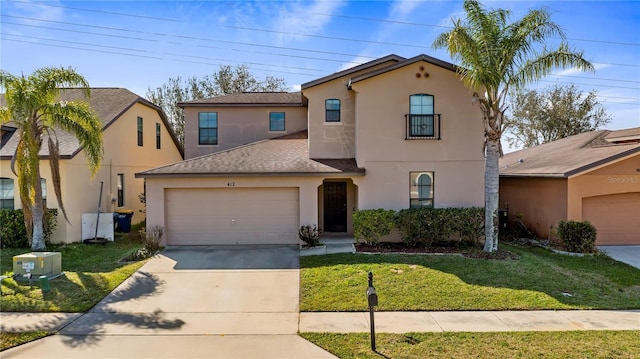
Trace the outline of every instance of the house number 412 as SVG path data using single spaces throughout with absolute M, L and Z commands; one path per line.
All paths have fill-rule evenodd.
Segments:
M 227 185 L 229 187 L 235 187 L 235 182 L 228 182 Z

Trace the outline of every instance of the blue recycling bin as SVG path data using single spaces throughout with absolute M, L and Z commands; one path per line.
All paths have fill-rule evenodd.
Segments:
M 117 231 L 126 233 L 130 232 L 131 228 L 131 223 L 134 211 L 130 210 L 117 210 L 114 214 L 114 220 L 115 226 Z

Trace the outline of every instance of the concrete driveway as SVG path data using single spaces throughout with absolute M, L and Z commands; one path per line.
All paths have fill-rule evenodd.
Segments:
M 336 358 L 325 351 L 297 336 L 299 315 L 299 250 L 297 246 L 190 246 L 186 247 L 169 247 L 146 264 L 88 312 L 61 330 L 58 334 L 3 352 L 2 358 L 252 358 Z
M 607 255 L 616 260 L 630 265 L 640 269 L 640 245 L 627 245 L 625 246 L 598 246 L 598 249 L 605 252 Z

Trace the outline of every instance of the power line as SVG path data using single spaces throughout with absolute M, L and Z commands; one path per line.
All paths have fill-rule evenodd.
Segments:
M 4 39 L 6 41 L 35 44 L 45 46 L 70 49 L 93 52 L 104 53 L 127 56 L 141 58 L 145 58 L 159 60 L 167 60 L 171 61 L 188 63 L 221 66 L 224 64 L 217 63 L 185 60 L 176 59 L 140 54 L 131 54 L 127 53 L 96 49 L 91 49 L 66 45 L 42 43 L 42 42 L 8 39 Z M 307 76 L 318 76 L 314 74 L 277 70 L 266 69 L 262 68 L 253 68 L 254 70 L 263 71 L 267 71 L 273 73 L 280 73 Z M 251 65 L 269 66 L 278 67 L 275 65 L 243 61 L 240 63 Z M 216 60 L 228 61 L 230 63 L 235 62 L 231 60 L 213 59 Z M 186 55 L 178 55 L 176 56 L 191 57 Z M 94 47 L 99 45 L 90 45 Z
M 4 0 L 7 2 L 19 3 L 23 4 L 32 5 L 52 7 L 68 9 L 89 12 L 121 16 L 137 18 L 143 18 L 147 19 L 174 22 L 181 22 L 180 20 L 167 18 L 155 17 L 140 15 L 129 14 L 125 13 L 121 13 L 106 11 L 80 8 L 58 5 L 49 4 L 45 3 L 35 3 L 26 1 L 10 0 Z
M 89 28 L 93 28 L 125 32 L 130 33 L 131 32 L 156 36 L 169 37 L 194 40 L 224 43 L 235 44 L 257 47 L 280 49 L 294 51 L 312 52 L 322 54 L 365 58 L 374 59 L 377 57 L 336 52 L 278 46 L 234 41 L 218 40 L 204 37 L 181 35 L 174 35 L 165 33 L 151 32 L 113 27 L 81 24 L 69 22 L 39 19 L 28 17 L 9 15 L 0 15 L 0 16 L 5 17 L 36 21 Z M 356 42 L 363 42 L 377 44 L 409 47 L 425 49 L 425 46 L 421 46 L 406 44 L 373 41 L 354 39 L 333 37 L 333 39 Z M 78 30 L 71 30 L 32 25 L 21 24 L 10 22 L 5 22 L 5 24 L 11 24 L 20 26 L 50 29 L 65 31 L 74 31 L 82 33 L 100 36 L 119 37 L 116 35 L 109 35 L 91 32 L 81 32 Z M 332 38 L 318 35 L 296 34 L 267 30 L 225 26 L 227 27 L 253 31 L 260 31 L 299 36 Z M 596 62 L 600 64 L 619 66 L 640 67 L 638 64 L 625 64 Z M 143 41 L 152 41 L 148 39 L 123 36 L 123 38 L 133 39 Z M 299 57 L 308 59 L 321 60 L 327 59 L 304 57 Z M 328 60 L 326 61 L 341 62 L 334 60 Z M 344 17 L 351 18 L 351 16 L 345 16 Z

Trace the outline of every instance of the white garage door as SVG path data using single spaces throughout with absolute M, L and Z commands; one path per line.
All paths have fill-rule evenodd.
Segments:
M 167 189 L 165 195 L 165 212 L 167 228 L 167 241 L 169 245 L 214 245 L 237 244 L 293 244 L 298 243 L 297 231 L 299 226 L 299 204 L 297 188 L 227 188 L 222 189 L 200 188 L 190 188 L 186 189 Z
M 611 245 L 640 244 L 640 193 L 626 193 L 621 194 L 584 198 L 582 203 L 583 219 L 591 222 L 597 228 L 597 245 Z

